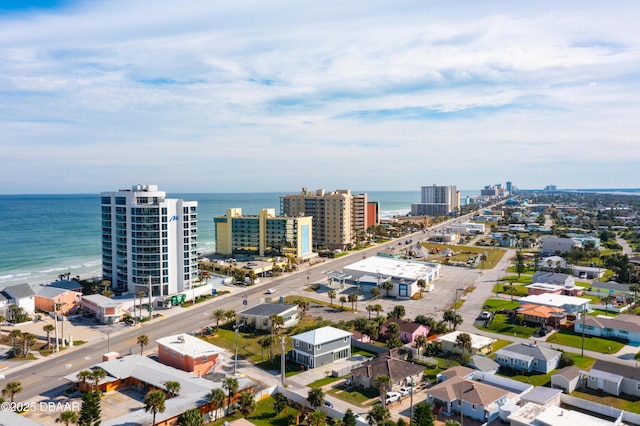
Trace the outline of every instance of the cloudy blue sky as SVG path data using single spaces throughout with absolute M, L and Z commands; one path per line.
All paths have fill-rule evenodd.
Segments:
M 452 184 L 467 190 L 510 180 L 520 188 L 539 188 L 552 183 L 561 188 L 639 187 L 640 151 L 640 1 L 410 1 L 284 1 L 112 0 L 108 1 L 0 0 L 0 193 L 91 193 L 128 187 L 137 183 L 152 183 L 169 192 L 233 192 L 298 191 L 301 187 L 364 190 L 418 190 L 421 185 Z

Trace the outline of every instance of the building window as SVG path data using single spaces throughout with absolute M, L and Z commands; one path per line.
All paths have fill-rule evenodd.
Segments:
M 204 355 L 202 357 L 202 363 L 206 363 L 207 361 L 207 357 L 208 356 Z
M 312 350 L 312 345 L 310 344 L 308 344 L 308 350 Z
M 172 349 L 171 356 L 174 357 L 176 356 L 176 352 L 173 350 Z
M 296 340 L 295 342 L 295 346 L 298 347 L 299 347 L 299 341 Z
M 321 349 L 321 345 L 316 345 L 316 350 L 320 350 Z

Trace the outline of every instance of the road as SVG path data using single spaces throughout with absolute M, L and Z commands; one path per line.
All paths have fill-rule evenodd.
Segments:
M 412 239 L 416 241 L 428 238 L 428 233 L 418 232 L 389 242 L 369 248 L 335 259 L 329 259 L 313 266 L 302 266 L 299 271 L 276 277 L 264 279 L 262 284 L 240 290 L 234 287 L 234 293 L 216 298 L 188 308 L 172 308 L 178 312 L 159 311 L 166 313 L 168 317 L 131 327 L 122 327 L 119 331 L 110 333 L 107 340 L 92 342 L 57 353 L 46 359 L 28 362 L 16 367 L 10 368 L 5 374 L 8 380 L 21 382 L 23 390 L 19 398 L 24 401 L 35 400 L 46 400 L 57 397 L 69 384 L 63 377 L 101 362 L 103 354 L 109 351 L 116 351 L 122 354 L 141 350 L 136 341 L 138 336 L 142 334 L 148 335 L 150 343 L 144 353 L 155 352 L 155 340 L 168 335 L 196 331 L 212 323 L 210 312 L 216 309 L 233 310 L 237 312 L 243 310 L 243 299 L 246 298 L 250 307 L 258 303 L 268 287 L 276 289 L 275 296 L 295 294 L 310 296 L 301 291 L 305 285 L 314 283 L 327 284 L 327 278 L 322 271 L 329 270 L 340 270 L 363 255 L 370 256 L 383 249 L 397 246 L 398 240 Z M 457 276 L 455 285 L 441 286 L 435 294 L 425 294 L 425 299 L 417 301 L 375 301 L 389 306 L 401 303 L 406 306 L 407 316 L 414 316 L 420 313 L 430 313 L 445 308 L 454 301 L 456 287 L 473 285 L 477 272 L 461 268 L 445 267 L 450 271 L 449 275 Z M 430 228 L 430 233 L 439 231 L 450 224 L 467 220 L 471 214 L 441 223 Z M 345 313 L 345 318 L 349 318 L 354 313 Z

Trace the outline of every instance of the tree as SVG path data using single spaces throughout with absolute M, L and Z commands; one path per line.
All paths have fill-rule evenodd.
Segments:
M 450 420 L 446 420 L 444 424 L 446 426 L 460 426 L 460 424 L 459 422 L 455 420 L 449 419 Z
M 420 289 L 420 295 L 422 296 L 423 291 L 426 289 L 427 283 L 425 279 L 421 278 L 419 280 L 418 278 L 417 284 Z
M 386 294 L 388 298 L 390 292 L 393 288 L 394 287 L 392 282 L 390 281 L 384 281 L 381 286 L 383 290 L 385 290 L 387 294 Z
M 347 298 L 344 296 L 340 296 L 339 300 L 341 303 L 341 308 L 344 309 L 344 303 L 348 302 L 347 301 Z
M 90 370 L 83 370 L 77 373 L 77 377 L 83 385 L 87 380 L 90 380 L 92 375 L 92 371 Z
M 374 305 L 374 310 L 376 313 L 376 317 L 379 317 L 381 312 L 384 312 L 383 306 L 379 304 L 375 304 L 377 305 Z
M 370 304 L 366 306 L 366 309 L 368 313 L 368 319 L 371 319 L 371 312 L 375 311 L 375 309 L 374 305 L 370 305 Z
M 386 375 L 383 374 L 378 376 L 374 378 L 374 385 L 378 388 L 379 392 L 380 401 L 383 405 L 385 401 L 386 392 L 390 383 L 390 377 Z
M 224 402 L 226 396 L 223 390 L 219 388 L 213 388 L 208 395 L 209 400 L 212 404 L 214 409 L 214 421 L 218 420 L 217 419 L 217 414 L 218 410 L 223 406 Z
M 309 391 L 308 395 L 307 400 L 312 407 L 315 408 L 322 406 L 324 402 L 324 393 L 322 389 L 320 388 L 313 388 Z
M 273 405 L 275 413 L 278 415 L 283 411 L 285 410 L 289 403 L 288 399 L 287 398 L 284 394 L 280 393 L 277 393 L 272 396 L 273 401 Z
M 235 310 L 229 310 L 224 313 L 224 317 L 226 318 L 226 323 L 228 323 L 235 319 L 236 315 L 236 314 Z
M 349 302 L 350 302 L 352 306 L 351 305 L 352 311 L 354 308 L 354 303 L 357 303 L 358 297 L 356 293 L 350 293 L 347 298 Z
M 323 411 L 317 410 L 312 411 L 314 412 L 309 413 L 308 417 L 311 422 L 314 426 L 318 426 L 322 425 L 326 423 L 326 415 Z
M 50 340 L 51 332 L 52 332 L 56 329 L 55 328 L 52 324 L 45 324 L 47 325 L 43 326 L 43 331 L 46 332 L 46 342 L 47 340 L 46 348 L 49 348 L 51 343 L 51 338 Z
M 255 402 L 255 398 L 253 393 L 249 391 L 245 391 L 240 394 L 238 400 L 238 409 L 245 419 L 255 410 L 256 403 Z
M 37 336 L 33 334 L 29 333 L 25 333 L 24 332 L 23 337 L 24 351 L 23 349 L 24 356 L 28 356 L 29 354 L 30 349 L 31 345 L 37 341 Z
M 182 413 L 178 417 L 178 426 L 204 426 L 204 419 L 202 414 L 199 409 L 195 408 Z
M 18 393 L 22 392 L 23 388 L 20 382 L 16 381 L 12 381 L 14 382 L 9 382 L 2 391 L 2 395 L 8 395 L 10 398 L 11 403 L 15 402 L 14 401 L 14 396 Z
M 521 250 L 517 250 L 515 258 L 515 263 L 516 271 L 518 274 L 518 278 L 520 278 L 521 274 L 525 269 L 524 258 L 521 252 Z
M 427 343 L 427 338 L 423 335 L 417 335 L 414 340 L 414 341 L 418 355 L 420 355 L 420 349 L 425 347 Z
M 414 406 L 413 413 L 413 423 L 417 426 L 434 426 L 435 421 L 431 405 L 427 402 L 423 402 Z
M 144 398 L 145 412 L 151 412 L 153 419 L 152 424 L 155 426 L 156 422 L 156 415 L 158 412 L 161 413 L 165 411 L 165 393 L 161 390 L 152 390 L 147 393 Z
M 385 335 L 387 347 L 390 349 L 398 347 L 402 345 L 402 343 L 399 338 L 400 328 L 398 324 L 394 323 L 390 323 L 387 327 Z
M 95 368 L 95 369 L 91 371 L 90 375 L 88 378 L 89 380 L 93 380 L 95 384 L 95 391 L 98 392 L 99 388 L 99 382 L 107 376 L 107 375 L 106 371 L 100 368 Z
M 235 395 L 239 388 L 239 384 L 237 379 L 232 377 L 226 377 L 223 382 L 223 388 L 227 390 L 228 394 L 227 415 L 231 414 L 230 413 L 231 403 L 231 398 Z
M 401 305 L 395 305 L 393 309 L 389 314 L 388 317 L 391 318 L 395 318 L 400 319 L 404 318 L 405 314 L 406 314 L 405 307 Z
M 212 312 L 212 316 L 215 321 L 216 325 L 216 331 L 218 331 L 220 322 L 225 316 L 225 311 L 222 309 L 216 309 L 216 310 Z
M 372 299 L 374 299 L 380 296 L 381 293 L 379 288 L 377 287 L 373 287 L 371 290 Z
M 608 316 L 608 307 L 611 302 L 616 298 L 611 295 L 607 295 L 601 298 L 601 302 L 605 304 L 605 316 Z
M 425 326 L 429 328 L 430 331 L 434 329 L 435 327 L 436 321 L 433 317 L 429 317 L 425 315 L 420 314 L 415 317 L 414 322 Z
M 444 321 L 452 326 L 453 330 L 455 330 L 463 321 L 462 317 L 454 311 L 452 310 L 448 310 L 443 313 L 443 319 Z
M 310 304 L 308 300 L 302 298 L 298 298 L 294 303 L 298 306 L 299 311 L 300 309 L 300 314 L 301 318 L 305 318 L 306 313 L 310 307 Z
M 634 293 L 634 303 L 638 302 L 637 301 L 637 295 L 640 291 L 640 283 L 633 283 L 629 285 L 629 290 Z
M 355 414 L 352 410 L 351 408 L 348 408 L 345 413 L 343 417 L 342 422 L 344 426 L 356 426 L 356 419 Z
M 78 423 L 79 426 L 96 426 L 100 424 L 101 416 L 100 394 L 98 392 L 90 391 L 82 395 L 82 401 Z
M 164 383 L 166 391 L 168 392 L 171 397 L 175 396 L 180 392 L 180 388 L 181 388 L 180 382 L 174 381 L 165 381 Z
M 369 425 L 382 425 L 386 422 L 391 419 L 390 413 L 388 409 L 385 405 L 381 404 L 377 404 L 367 413 L 366 419 Z
M 456 338 L 456 345 L 461 349 L 463 354 L 470 350 L 472 346 L 472 343 L 470 335 L 466 333 L 460 333 Z
M 21 337 L 22 336 L 22 332 L 18 329 L 13 329 L 9 334 L 10 337 L 12 341 L 12 352 L 14 357 L 19 355 L 18 354 L 16 344 L 17 339 Z
M 75 424 L 79 422 L 79 413 L 76 411 L 72 411 L 68 410 L 60 413 L 59 417 L 54 421 L 57 423 L 64 423 L 65 426 L 69 426 L 71 424 Z
M 141 351 L 141 357 L 143 354 L 143 347 L 149 344 L 149 338 L 147 335 L 143 334 L 137 337 L 137 344 L 140 345 Z
M 330 300 L 331 307 L 332 305 L 333 307 L 333 299 L 335 299 L 337 295 L 335 291 L 336 290 L 330 290 L 327 294 Z

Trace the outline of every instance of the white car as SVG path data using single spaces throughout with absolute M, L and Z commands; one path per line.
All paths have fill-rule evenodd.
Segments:
M 399 389 L 399 393 L 403 396 L 407 396 L 411 394 L 412 393 L 412 389 L 409 387 L 403 387 Z
M 272 294 L 276 292 L 277 291 L 273 288 L 271 288 L 267 290 L 266 293 L 267 294 Z
M 399 401 L 401 394 L 397 392 L 388 392 L 386 396 L 385 403 L 387 405 L 391 403 Z

